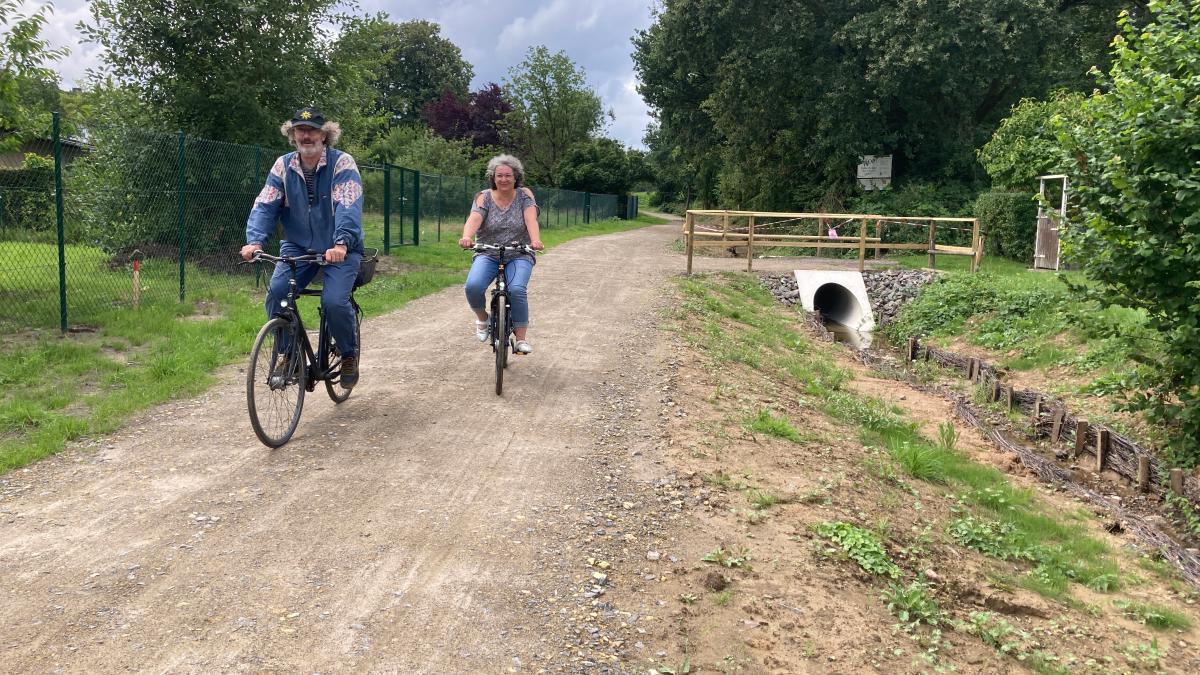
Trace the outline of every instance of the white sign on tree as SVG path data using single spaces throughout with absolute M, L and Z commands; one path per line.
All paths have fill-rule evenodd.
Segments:
M 857 177 L 859 185 L 865 190 L 878 190 L 890 185 L 892 174 L 892 155 L 865 155 L 861 157 L 861 161 L 857 168 Z

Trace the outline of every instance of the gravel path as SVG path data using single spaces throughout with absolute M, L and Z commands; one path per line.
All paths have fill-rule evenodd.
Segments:
M 309 396 L 299 430 L 288 446 L 271 452 L 256 441 L 246 418 L 241 367 L 226 368 L 218 385 L 200 397 L 158 407 L 112 436 L 11 473 L 0 480 L 0 672 L 224 671 L 391 672 L 516 672 L 589 670 L 615 663 L 628 646 L 604 628 L 603 586 L 586 558 L 605 555 L 659 524 L 653 512 L 630 519 L 627 532 L 611 511 L 654 501 L 654 448 L 665 409 L 657 389 L 671 367 L 659 355 L 661 291 L 669 276 L 682 271 L 682 257 L 670 250 L 677 223 L 566 243 L 540 259 L 531 284 L 533 356 L 513 359 L 501 398 L 493 394 L 491 352 L 474 340 L 461 288 L 448 289 L 364 324 L 363 380 L 349 401 L 336 407 L 319 391 Z M 580 634 L 574 621 L 583 609 L 594 625 Z

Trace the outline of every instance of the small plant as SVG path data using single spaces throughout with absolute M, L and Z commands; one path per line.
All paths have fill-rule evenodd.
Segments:
M 1124 616 L 1156 630 L 1185 630 L 1191 627 L 1191 621 L 1187 616 L 1170 609 L 1148 603 L 1123 601 L 1117 600 L 1112 604 L 1120 610 Z
M 750 502 L 752 509 L 759 510 L 764 510 L 779 503 L 780 499 L 772 493 L 763 490 L 753 489 L 748 492 L 747 496 Z
M 946 470 L 941 451 L 923 444 L 905 440 L 889 443 L 888 451 L 899 464 L 907 474 L 917 479 L 932 483 L 946 483 Z
M 1193 540 L 1200 541 L 1200 515 L 1187 499 L 1170 490 L 1166 492 L 1166 503 L 1175 523 Z
M 953 452 L 956 448 L 959 434 L 955 426 L 950 422 L 942 422 L 938 428 L 938 443 L 940 448 L 949 452 Z
M 690 605 L 695 603 L 699 598 L 694 594 L 680 594 L 678 598 L 680 602 L 686 605 Z
M 704 475 L 702 479 L 705 483 L 722 487 L 727 489 L 731 489 L 734 483 L 733 478 L 728 474 L 719 470 L 711 474 Z
M 938 625 L 942 620 L 942 615 L 935 599 L 931 596 L 928 585 L 920 581 L 915 581 L 906 587 L 898 584 L 891 584 L 883 594 L 883 598 L 887 603 L 887 607 L 902 623 L 911 629 L 922 623 L 934 626 Z
M 1122 646 L 1120 650 L 1129 665 L 1136 667 L 1143 666 L 1158 670 L 1161 666 L 1161 661 L 1170 653 L 1165 647 L 1161 647 L 1155 637 L 1149 644 L 1140 644 L 1132 643 Z
M 1110 593 L 1120 589 L 1121 585 L 1120 577 L 1116 574 L 1100 574 L 1092 579 L 1087 583 L 1087 587 L 1092 590 L 1103 593 Z
M 737 551 L 726 550 L 722 547 L 719 547 L 703 557 L 702 561 L 715 563 L 728 568 L 739 568 L 746 567 L 751 558 L 749 549 L 744 547 Z
M 732 599 L 733 591 L 728 589 L 714 594 L 713 593 L 712 600 L 715 605 L 723 607 L 728 605 Z
M 966 628 L 967 632 L 978 636 L 983 642 L 1002 654 L 1015 654 L 1020 651 L 1023 640 L 1027 635 L 1013 626 L 1006 620 L 990 612 L 971 612 Z
M 685 675 L 691 673 L 690 656 L 685 656 L 681 664 L 677 667 L 665 666 L 661 666 L 655 669 L 659 673 L 663 675 Z
M 1031 561 L 1037 559 L 1033 551 L 1018 545 L 1015 539 L 1016 528 L 1012 523 L 999 521 L 985 521 L 968 515 L 950 522 L 949 532 L 958 543 L 986 555 L 1003 560 L 1020 559 Z
M 858 563 L 861 568 L 870 573 L 886 576 L 894 579 L 899 576 L 899 568 L 891 559 L 882 544 L 872 532 L 844 522 L 827 522 L 816 526 L 815 530 L 818 535 L 831 540 L 840 546 L 849 558 Z
M 791 423 L 784 417 L 777 416 L 765 409 L 760 409 L 754 417 L 747 421 L 745 425 L 750 431 L 789 440 L 796 443 L 802 443 L 804 439 Z

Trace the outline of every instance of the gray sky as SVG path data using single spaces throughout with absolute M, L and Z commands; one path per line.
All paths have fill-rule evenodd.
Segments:
M 423 18 L 440 24 L 442 35 L 457 45 L 476 73 L 471 88 L 477 89 L 489 82 L 502 83 L 511 67 L 521 62 L 530 46 L 544 44 L 552 51 L 564 51 L 586 74 L 588 83 L 615 114 L 605 133 L 631 147 L 644 147 L 641 138 L 650 119 L 645 105 L 636 91 L 636 79 L 630 56 L 632 49 L 630 39 L 636 30 L 650 26 L 652 0 L 608 0 L 603 3 L 574 0 L 442 0 L 436 3 L 425 0 L 359 0 L 361 13 L 386 12 L 394 22 Z M 72 53 L 54 66 L 60 73 L 65 87 L 73 86 L 83 78 L 87 69 L 98 65 L 100 49 L 95 45 L 80 43 L 76 24 L 91 17 L 85 0 L 58 0 L 43 35 L 54 46 L 67 46 Z M 24 1 L 26 9 L 44 3 Z

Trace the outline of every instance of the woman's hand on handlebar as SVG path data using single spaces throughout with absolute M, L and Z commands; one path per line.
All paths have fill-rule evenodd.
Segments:
M 530 248 L 531 248 L 537 251 L 544 251 L 544 245 L 540 239 L 533 239 L 530 244 Z
M 464 249 L 469 249 L 473 247 L 473 240 L 469 237 L 462 237 L 458 242 L 459 246 Z

